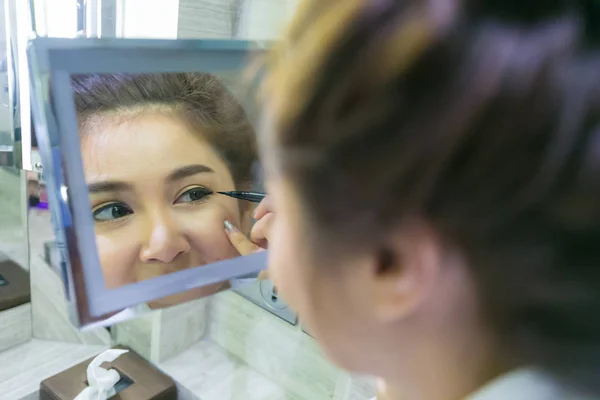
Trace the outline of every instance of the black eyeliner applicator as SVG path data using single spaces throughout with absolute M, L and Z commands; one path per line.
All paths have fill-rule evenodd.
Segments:
M 234 198 L 251 202 L 256 203 L 260 203 L 267 195 L 263 193 L 254 192 L 240 191 L 228 191 L 226 192 L 216 192 L 219 194 Z

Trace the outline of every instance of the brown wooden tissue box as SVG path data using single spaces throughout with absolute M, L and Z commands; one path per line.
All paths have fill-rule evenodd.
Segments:
M 0 261 L 0 312 L 29 302 L 30 302 L 30 282 L 28 272 L 26 271 L 13 261 L 10 260 Z
M 157 369 L 147 361 L 127 347 L 117 346 L 114 349 L 128 349 L 129 351 L 110 363 L 102 363 L 102 368 L 108 369 L 112 368 L 118 371 L 121 379 L 115 386 L 117 393 L 109 399 L 114 400 L 177 400 L 177 388 L 175 382 L 168 376 Z M 87 387 L 87 367 L 95 357 L 87 360 L 41 382 L 39 400 L 72 400 Z

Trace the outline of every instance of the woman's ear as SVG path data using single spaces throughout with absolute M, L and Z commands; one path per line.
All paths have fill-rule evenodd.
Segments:
M 410 315 L 433 294 L 433 288 L 441 271 L 442 253 L 441 245 L 433 231 L 429 229 L 424 225 L 416 224 L 403 227 L 397 234 L 390 236 L 387 241 L 381 245 L 374 258 L 375 262 L 372 269 L 373 299 L 373 311 L 377 318 L 388 321 L 402 319 Z

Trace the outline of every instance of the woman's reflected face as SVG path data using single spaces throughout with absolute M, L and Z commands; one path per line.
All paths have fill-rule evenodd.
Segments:
M 225 235 L 223 227 L 224 219 L 233 222 L 243 229 L 246 224 L 242 217 L 237 200 L 213 193 L 236 189 L 227 165 L 199 133 L 192 131 L 182 119 L 165 111 L 146 111 L 127 118 L 110 114 L 99 116 L 85 126 L 82 138 L 82 151 L 85 174 L 89 190 L 99 254 L 106 284 L 109 289 L 170 273 L 239 256 Z M 196 289 L 155 302 L 150 306 L 167 306 L 214 293 L 223 285 L 222 284 Z

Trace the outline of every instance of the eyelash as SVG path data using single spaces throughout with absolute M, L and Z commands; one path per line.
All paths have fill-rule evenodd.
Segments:
M 212 190 L 202 186 L 196 186 L 186 190 L 176 198 L 178 200 L 185 195 L 190 193 L 194 191 L 201 191 L 203 195 L 200 199 L 189 201 L 191 202 L 187 202 L 184 204 L 200 204 L 208 200 L 209 197 L 213 194 Z
M 110 202 L 101 205 L 92 210 L 92 214 L 96 222 L 101 223 L 113 223 L 121 220 L 134 213 L 132 209 L 124 203 L 120 202 Z M 214 193 L 209 189 L 202 186 L 197 186 L 188 189 L 179 195 L 176 200 L 175 204 L 180 204 L 195 205 L 203 203 L 208 200 L 208 198 Z M 100 220 L 96 218 L 99 213 L 112 207 L 117 207 L 115 206 L 119 206 L 125 209 L 129 213 L 121 217 L 117 217 L 112 219 Z M 185 195 L 189 194 L 194 191 L 202 191 L 202 197 L 196 200 L 192 200 L 188 202 L 180 203 L 176 202 Z
M 94 219 L 97 223 L 113 223 L 122 220 L 133 213 L 130 207 L 125 204 L 121 202 L 110 202 L 102 205 L 92 210 L 92 215 Z M 101 212 L 117 206 L 119 206 L 126 209 L 127 215 L 111 219 L 102 220 L 96 218 Z

